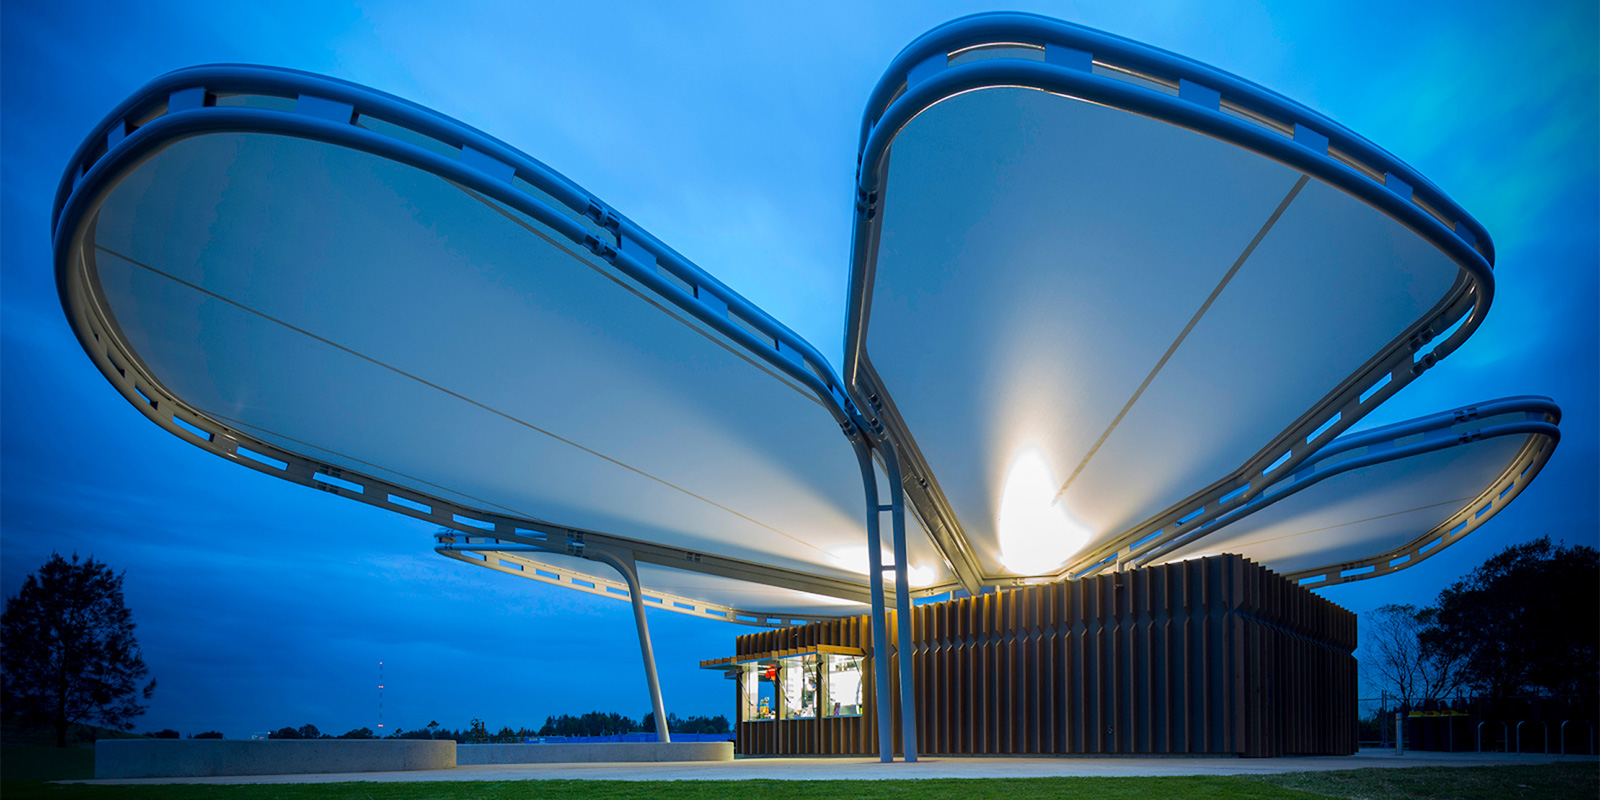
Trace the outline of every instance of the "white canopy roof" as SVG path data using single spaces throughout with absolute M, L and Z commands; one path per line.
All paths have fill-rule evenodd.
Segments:
M 1240 79 L 1141 45 L 1032 15 L 999 14 L 960 19 L 912 43 L 873 93 L 865 122 L 844 381 L 809 344 L 572 182 L 494 139 L 403 100 L 315 75 L 255 67 L 201 67 L 165 75 L 117 108 L 80 149 L 57 195 L 56 266 L 63 303 L 90 357 L 137 408 L 177 436 L 263 472 L 435 522 L 469 543 L 545 548 L 549 552 L 441 552 L 488 567 L 610 596 L 623 585 L 581 557 L 586 547 L 627 549 L 638 558 L 647 601 L 678 611 L 764 625 L 865 610 L 864 436 L 887 435 L 904 469 L 913 585 L 923 594 L 1074 575 L 1234 546 L 1276 568 L 1346 578 L 1353 562 L 1389 557 L 1426 519 L 1317 537 L 1307 527 L 1412 496 L 1365 488 L 1368 472 L 1432 498 L 1485 486 L 1495 463 L 1542 464 L 1554 439 L 1553 405 L 1538 430 L 1301 482 L 1338 434 L 1455 348 L 1478 326 L 1492 296 L 1492 246 L 1482 228 L 1417 173 L 1335 123 Z
M 1384 574 L 1429 557 L 1481 526 L 1526 488 L 1548 460 L 1559 440 L 1560 411 L 1548 398 L 1520 397 L 1492 401 L 1340 438 L 1304 462 L 1295 474 L 1277 481 L 1253 501 L 1148 556 L 1148 564 L 1224 552 L 1239 553 L 1310 585 L 1325 585 Z
M 564 189 L 535 162 L 461 131 L 447 162 L 417 132 L 436 120 L 354 87 L 282 71 L 244 70 L 250 80 L 276 82 L 262 91 L 224 67 L 162 79 L 223 94 L 215 105 L 172 111 L 147 123 L 75 194 L 64 293 L 101 326 L 87 335 L 116 366 L 128 366 L 159 423 L 193 425 L 215 450 L 260 468 L 469 531 L 527 537 L 546 522 L 632 549 L 641 560 L 773 584 L 773 590 L 700 582 L 693 593 L 730 607 L 838 614 L 840 598 L 864 610 L 867 566 L 863 478 L 837 379 L 815 351 L 737 295 L 577 190 L 570 191 L 600 210 L 590 218 L 523 177 Z M 925 584 L 945 578 L 927 538 L 912 527 L 910 556 Z
M 1135 43 L 1029 15 L 984 15 L 937 29 L 907 49 L 885 75 L 863 127 L 862 190 L 845 377 L 865 408 L 879 414 L 907 464 L 906 489 L 962 577 L 985 584 L 1011 576 L 1072 574 L 1137 557 L 1194 512 L 1222 513 L 1224 494 L 1245 502 L 1460 343 L 1482 317 L 1491 287 L 1487 241 L 1462 214 L 1431 215 L 1446 202 L 1402 165 L 1341 127 L 1245 81 Z M 1437 350 L 1423 344 L 1456 325 Z

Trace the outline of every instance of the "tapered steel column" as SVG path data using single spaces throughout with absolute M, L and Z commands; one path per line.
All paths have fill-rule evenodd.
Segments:
M 904 495 L 899 466 L 893 446 L 887 443 L 880 450 L 884 459 L 886 474 L 890 489 L 895 581 L 895 592 L 902 720 L 902 742 L 905 761 L 916 762 L 918 749 L 916 695 L 914 687 L 913 652 L 911 637 L 911 596 L 908 578 L 908 551 L 905 532 L 905 520 Z
M 591 549 L 584 553 L 586 557 L 606 563 L 619 571 L 627 583 L 652 704 L 658 741 L 670 744 L 670 735 L 646 618 L 644 602 L 634 560 L 631 553 L 620 554 L 600 549 Z
M 870 451 L 860 438 L 853 440 L 862 474 L 867 510 L 866 518 L 868 535 L 869 578 L 876 706 L 880 761 L 889 762 L 893 761 L 892 708 L 890 694 L 889 652 L 884 594 L 880 523 L 880 511 L 876 475 Z

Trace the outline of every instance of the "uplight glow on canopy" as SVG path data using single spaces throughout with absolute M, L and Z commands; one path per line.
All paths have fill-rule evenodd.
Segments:
M 82 144 L 57 189 L 56 272 L 65 310 L 90 358 L 136 408 L 175 435 L 250 468 L 478 536 L 576 557 L 607 544 L 637 553 L 643 574 L 703 615 L 722 607 L 733 620 L 830 614 L 869 597 L 861 485 L 874 479 L 869 450 L 911 511 L 900 517 L 913 596 L 965 591 L 1152 561 L 1221 527 L 1212 524 L 1293 475 L 1336 437 L 1462 343 L 1478 327 L 1494 293 L 1488 232 L 1416 172 L 1333 121 L 1239 78 L 1137 43 L 1034 15 L 996 14 L 957 20 L 912 43 L 875 88 L 864 119 L 844 375 L 837 375 L 812 345 L 571 181 L 505 144 L 401 99 L 316 75 L 252 66 L 195 67 L 162 76 L 120 105 Z M 1301 535 L 1281 558 L 1321 559 L 1327 544 Z M 598 587 L 578 566 L 548 571 L 563 585 Z
M 1463 343 L 1479 325 L 1493 297 L 1493 248 L 1486 231 L 1421 175 L 1338 123 L 1248 81 L 1128 40 L 1030 14 L 975 15 L 935 29 L 895 57 L 863 114 L 844 378 L 858 405 L 878 416 L 898 455 L 907 498 L 967 591 L 1009 577 L 1022 544 L 996 527 L 1001 516 L 1022 513 L 999 491 L 1011 485 L 1019 446 L 1036 446 L 1057 475 L 1051 492 L 1090 535 L 1052 574 L 1078 575 L 1148 553 L 1228 502 L 1247 502 Z M 1053 543 L 1037 560 L 1050 563 L 1060 554 Z
M 1090 531 L 1072 518 L 1055 498 L 1058 481 L 1039 448 L 1027 448 L 1013 460 L 1002 491 L 997 523 L 1001 562 L 1008 570 L 1025 575 L 1032 575 L 1055 570 L 1089 541 Z
M 840 567 L 861 575 L 870 575 L 869 552 L 866 545 L 840 548 L 833 553 L 834 559 Z M 936 570 L 922 564 L 912 563 L 907 566 L 907 580 L 912 587 L 921 588 L 934 584 L 939 576 Z M 887 548 L 883 552 L 881 563 L 886 567 L 893 565 L 894 561 L 892 553 Z

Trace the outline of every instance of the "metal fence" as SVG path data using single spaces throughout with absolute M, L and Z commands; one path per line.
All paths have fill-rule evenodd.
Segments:
M 1403 749 L 1564 754 L 1596 754 L 1596 734 L 1600 732 L 1600 698 L 1577 695 L 1519 696 L 1501 698 L 1461 696 L 1439 700 L 1429 700 L 1411 707 L 1392 695 L 1358 699 L 1358 741 L 1363 748 L 1393 748 L 1399 738 Z

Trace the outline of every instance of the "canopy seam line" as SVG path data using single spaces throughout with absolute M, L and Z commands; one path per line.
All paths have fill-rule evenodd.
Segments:
M 96 243 L 95 248 L 167 279 L 312 339 L 438 391 L 521 426 L 537 432 L 634 473 L 647 478 L 805 546 L 824 555 L 829 555 L 817 546 L 649 473 L 509 414 L 320 336 L 269 315 L 107 248 Z
M 498 202 L 471 189 L 451 182 L 455 186 L 463 192 L 529 232 L 541 238 L 559 250 L 566 253 L 581 264 L 633 294 L 730 353 L 773 377 L 806 399 L 827 410 L 825 405 L 810 391 L 796 384 L 789 378 L 752 358 L 731 345 L 719 334 L 680 316 L 674 309 L 665 306 L 645 294 L 630 281 L 604 269 L 527 222 L 502 206 Z
M 1310 176 L 1303 173 L 1192 317 L 1119 412 L 1069 476 L 1052 499 L 1052 503 L 1059 502 L 1073 483 L 1178 349 L 1246 261 L 1308 182 Z
M 1248 542 L 1237 543 L 1238 546 L 1250 546 L 1341 528 L 1381 519 L 1459 503 L 1471 501 L 1475 498 L 1469 496 L 1415 507 L 1398 511 L 1346 522 Z

